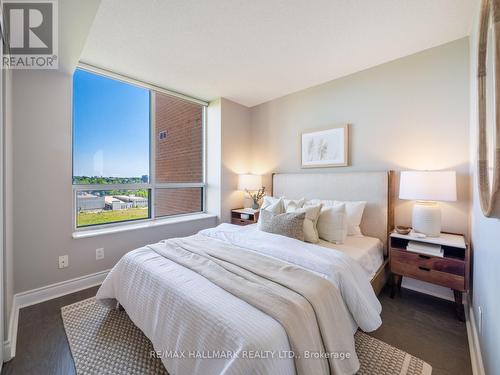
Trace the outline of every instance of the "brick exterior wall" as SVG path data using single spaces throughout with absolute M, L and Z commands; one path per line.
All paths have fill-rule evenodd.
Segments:
M 181 188 L 177 189 L 155 189 L 155 215 L 158 217 L 163 216 L 167 216 L 185 213 L 199 212 L 202 211 L 202 188 Z
M 203 110 L 202 106 L 160 93 L 155 93 L 155 110 L 156 176 L 156 183 L 166 183 L 203 182 L 203 147 L 202 118 Z M 183 188 L 181 189 L 156 189 L 155 202 L 155 216 L 167 216 L 185 213 L 198 212 L 202 211 L 202 188 Z
M 156 182 L 160 183 L 175 182 L 202 182 L 203 175 L 202 134 L 202 106 L 160 93 L 155 93 L 155 113 L 156 171 Z M 166 135 L 164 139 L 159 139 L 162 132 Z

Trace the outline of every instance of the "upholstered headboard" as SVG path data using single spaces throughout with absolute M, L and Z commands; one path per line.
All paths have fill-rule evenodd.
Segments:
M 273 185 L 272 192 L 273 196 L 283 196 L 294 199 L 304 198 L 309 199 L 337 200 L 344 201 L 367 201 L 361 224 L 361 229 L 364 235 L 378 238 L 383 242 L 386 250 L 387 244 L 388 231 L 392 229 L 393 225 L 393 172 L 383 172 L 314 173 L 280 174 L 273 174 Z

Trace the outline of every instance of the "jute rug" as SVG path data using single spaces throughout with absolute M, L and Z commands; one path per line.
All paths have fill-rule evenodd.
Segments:
M 100 374 L 139 375 L 152 374 L 156 375 L 167 374 L 161 360 L 151 355 L 153 348 L 150 342 L 140 330 L 131 322 L 125 311 L 111 310 L 103 307 L 96 303 L 94 298 L 90 298 L 61 308 L 63 322 L 75 364 L 77 374 L 82 375 Z M 430 375 L 432 371 L 431 366 L 423 361 L 405 352 L 359 331 L 355 335 L 356 343 L 356 351 L 361 363 L 359 374 L 366 375 Z

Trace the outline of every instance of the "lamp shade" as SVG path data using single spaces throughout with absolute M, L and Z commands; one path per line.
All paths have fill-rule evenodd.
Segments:
M 255 191 L 259 190 L 262 186 L 262 176 L 258 175 L 250 174 L 240 174 L 239 177 L 238 190 L 242 190 Z
M 436 201 L 457 201 L 456 182 L 456 171 L 403 171 L 400 175 L 400 185 L 399 198 L 407 200 Z

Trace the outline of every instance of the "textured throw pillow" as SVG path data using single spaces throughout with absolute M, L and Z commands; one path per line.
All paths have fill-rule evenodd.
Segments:
M 320 215 L 322 205 L 311 205 L 305 206 L 301 208 L 298 208 L 293 204 L 291 202 L 285 212 L 294 212 L 298 213 L 303 212 L 305 213 L 304 226 L 304 240 L 307 242 L 316 243 L 319 241 L 319 237 L 318 233 L 317 226 L 318 219 Z
M 329 242 L 340 244 L 344 243 L 348 232 L 348 224 L 345 206 L 345 204 L 338 204 L 338 205 L 327 207 L 323 207 L 319 218 L 317 226 L 319 237 Z
M 259 229 L 265 232 L 267 232 L 281 235 L 304 241 L 304 226 L 305 212 L 295 212 L 278 214 L 274 214 L 267 210 L 260 211 L 259 224 Z
M 275 214 L 280 214 L 284 213 L 284 208 L 283 199 L 281 198 L 266 197 L 268 196 L 264 197 L 264 201 L 260 210 L 260 212 L 258 222 L 258 228 L 261 229 L 262 215 L 263 211 L 269 212 Z

